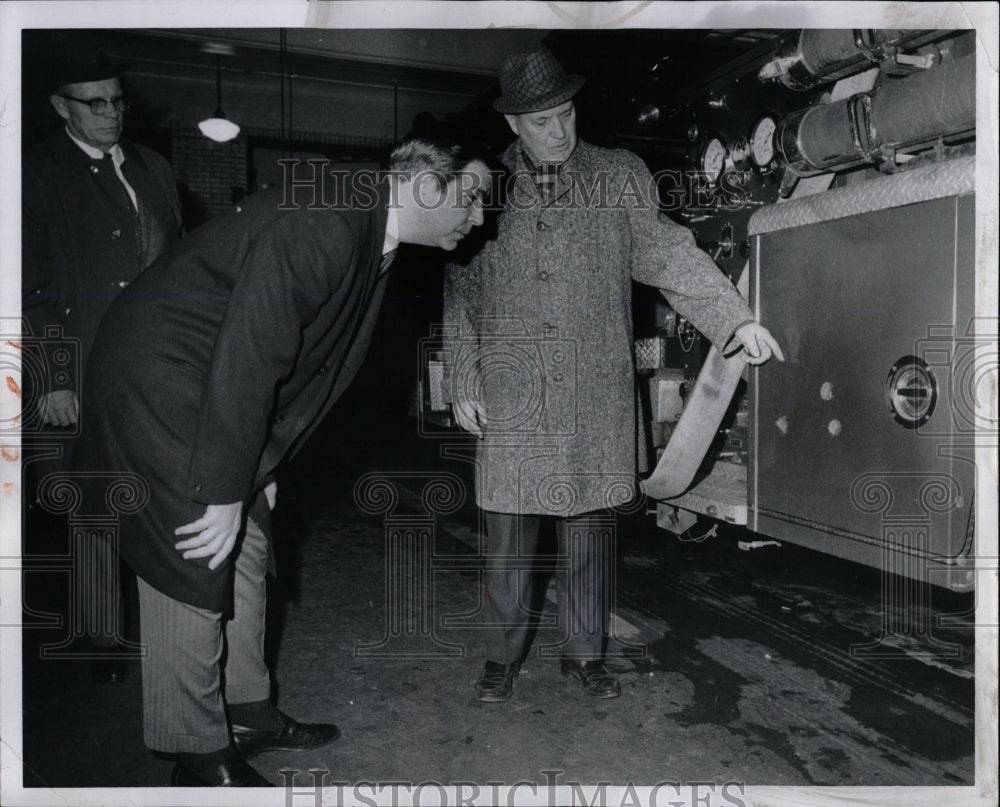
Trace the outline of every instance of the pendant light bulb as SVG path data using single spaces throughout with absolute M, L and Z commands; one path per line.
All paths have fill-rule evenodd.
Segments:
M 216 54 L 216 76 L 217 106 L 214 116 L 198 123 L 198 127 L 203 135 L 216 142 L 224 143 L 230 141 L 239 135 L 240 127 L 232 121 L 228 120 L 222 110 L 221 97 L 221 57 Z

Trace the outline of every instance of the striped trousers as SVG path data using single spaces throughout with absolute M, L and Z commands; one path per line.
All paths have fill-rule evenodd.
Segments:
M 229 746 L 230 736 L 225 704 L 258 702 L 270 696 L 270 676 L 264 660 L 264 630 L 266 610 L 266 579 L 269 545 L 266 537 L 250 518 L 243 538 L 236 546 L 233 618 L 169 598 L 139 578 L 140 630 L 146 653 L 142 662 L 144 743 L 152 750 L 171 753 L 205 753 Z

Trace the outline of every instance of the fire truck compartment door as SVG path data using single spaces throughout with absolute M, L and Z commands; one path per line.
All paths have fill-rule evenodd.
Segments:
M 770 362 L 751 373 L 751 465 L 749 471 L 749 527 L 759 532 L 874 565 L 884 565 L 886 555 L 904 555 L 947 564 L 968 551 L 967 536 L 975 482 L 973 458 L 974 418 L 965 385 L 976 346 L 974 331 L 974 212 L 972 159 L 963 159 L 864 182 L 758 211 L 750 225 L 754 238 L 751 295 L 761 319 L 783 346 L 787 362 Z

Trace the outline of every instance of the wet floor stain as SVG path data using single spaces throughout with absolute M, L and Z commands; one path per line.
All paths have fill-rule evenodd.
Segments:
M 695 649 L 680 645 L 674 637 L 665 637 L 649 646 L 651 657 L 661 660 L 661 669 L 683 674 L 692 686 L 692 702 L 672 715 L 673 720 L 685 727 L 707 722 L 724 727 L 740 717 L 738 701 L 740 688 L 747 680 L 732 669 L 709 658 Z
M 889 662 L 852 657 L 851 648 L 870 635 L 859 629 L 859 608 L 872 631 L 880 625 L 878 598 L 869 595 L 867 605 L 844 606 L 834 584 L 815 586 L 806 598 L 804 589 L 783 591 L 737 583 L 731 597 L 722 588 L 734 588 L 728 569 L 719 566 L 718 571 L 668 577 L 658 585 L 669 590 L 659 595 L 652 584 L 633 589 L 627 605 L 668 614 L 669 632 L 650 642 L 646 667 L 668 668 L 692 681 L 693 701 L 674 716 L 683 725 L 717 725 L 744 739 L 749 754 L 762 750 L 779 757 L 812 785 L 916 783 L 923 781 L 972 784 L 974 743 L 971 701 L 974 692 L 961 660 L 931 666 L 912 653 Z M 847 613 L 852 619 L 842 622 L 830 616 Z

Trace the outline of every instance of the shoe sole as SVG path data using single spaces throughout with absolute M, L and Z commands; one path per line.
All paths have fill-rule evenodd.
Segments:
M 496 703 L 505 702 L 511 698 L 513 693 L 502 697 L 494 695 L 477 693 L 476 698 L 479 702 L 490 703 Z

